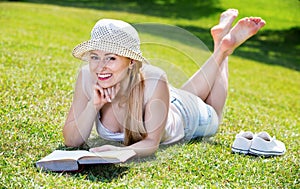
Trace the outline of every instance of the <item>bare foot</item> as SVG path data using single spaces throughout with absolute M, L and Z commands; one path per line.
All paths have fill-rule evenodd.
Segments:
M 232 24 L 234 20 L 238 15 L 238 10 L 234 9 L 229 9 L 227 10 L 221 14 L 219 24 L 211 28 L 211 34 L 213 38 L 215 45 L 215 47 L 219 46 L 219 44 L 222 38 L 230 31 L 231 27 Z
M 264 20 L 259 17 L 249 17 L 251 18 L 246 17 L 238 21 L 238 22 L 222 40 L 221 43 L 221 49 L 227 56 L 231 54 L 235 49 L 248 39 L 257 33 L 266 23 Z

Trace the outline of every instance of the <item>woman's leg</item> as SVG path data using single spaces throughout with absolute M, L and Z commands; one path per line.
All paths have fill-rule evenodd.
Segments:
M 260 18 L 254 17 L 249 18 L 244 18 L 239 21 L 220 41 L 215 41 L 219 44 L 214 51 L 212 55 L 207 61 L 189 80 L 182 88 L 197 95 L 216 110 L 216 111 L 221 121 L 223 108 L 226 100 L 227 94 L 228 76 L 227 72 L 228 68 L 227 61 L 228 55 L 232 54 L 235 48 L 236 48 L 249 38 L 258 32 L 259 29 L 265 25 L 265 21 Z
M 196 95 L 200 97 L 204 101 L 213 102 L 214 94 L 215 93 L 219 94 L 219 98 L 217 100 L 216 105 L 220 106 L 224 105 L 227 96 L 228 76 L 228 57 L 226 57 L 222 63 L 220 67 L 216 65 L 213 66 L 218 67 L 218 73 L 214 74 L 215 80 L 214 82 L 208 82 L 207 74 L 203 73 L 205 69 L 203 67 L 207 67 L 208 65 L 204 66 L 194 74 L 182 87 L 182 89 L 191 92 Z M 221 14 L 219 23 L 211 29 L 211 34 L 213 38 L 214 44 L 214 52 L 218 48 L 223 37 L 230 31 L 232 23 L 237 16 L 239 12 L 235 9 L 229 9 Z
M 216 76 L 215 82 L 214 83 L 205 100 L 204 100 L 206 103 L 211 105 L 215 109 L 217 113 L 219 118 L 219 122 L 223 121 L 222 120 L 222 114 L 224 106 L 226 102 L 228 90 L 228 76 L 229 78 L 228 69 L 228 55 L 223 61 Z M 211 30 L 211 34 L 213 38 L 214 42 L 214 51 L 216 51 L 219 46 L 222 39 L 230 30 L 232 24 L 234 20 L 237 16 L 238 15 L 238 11 L 234 9 L 230 9 L 221 14 L 220 21 L 220 23 L 212 28 Z

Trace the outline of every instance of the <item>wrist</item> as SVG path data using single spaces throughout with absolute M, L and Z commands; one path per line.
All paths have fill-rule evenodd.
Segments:
M 89 101 L 87 105 L 88 108 L 92 109 L 95 114 L 97 114 L 101 108 L 96 106 L 93 102 L 94 101 Z

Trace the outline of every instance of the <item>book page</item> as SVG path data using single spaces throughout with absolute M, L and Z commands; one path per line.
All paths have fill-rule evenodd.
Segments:
M 134 150 L 120 150 L 116 151 L 109 151 L 99 152 L 95 152 L 95 155 L 97 155 L 102 158 L 107 159 L 117 159 L 121 161 L 122 162 L 123 162 L 130 158 L 131 157 L 133 157 L 136 153 L 135 154 Z
M 124 162 L 135 155 L 136 154 L 134 150 L 125 150 L 111 151 L 99 152 L 95 153 L 84 150 L 65 151 L 63 150 L 55 150 L 50 154 L 35 163 L 38 168 L 42 168 L 46 170 L 59 171 L 64 171 L 77 170 L 78 168 L 78 163 L 81 164 L 98 164 L 113 163 L 117 163 Z
M 111 151 L 99 152 L 93 153 L 96 155 L 94 156 L 85 156 L 79 159 L 78 162 L 80 164 L 92 164 L 111 163 L 119 163 L 124 162 L 135 155 L 136 154 L 134 150 L 119 150 L 117 151 Z
M 52 152 L 52 153 L 38 161 L 38 162 L 43 161 L 47 161 L 64 160 L 77 160 L 82 157 L 85 156 L 96 156 L 95 154 L 84 150 L 69 151 L 57 150 L 56 150 Z

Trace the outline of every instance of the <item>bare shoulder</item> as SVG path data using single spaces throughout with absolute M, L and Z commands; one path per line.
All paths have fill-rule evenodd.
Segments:
M 141 69 L 142 72 L 144 76 L 145 81 L 146 80 L 158 80 L 165 79 L 165 80 L 167 79 L 166 72 L 160 68 L 152 65 L 149 65 L 145 64 Z
M 145 94 L 144 92 L 145 98 L 145 102 L 147 102 L 151 99 L 159 94 L 168 94 L 168 85 L 167 76 L 165 72 L 160 68 L 155 66 L 149 65 L 144 65 L 142 68 L 142 72 L 144 76 L 145 90 Z

